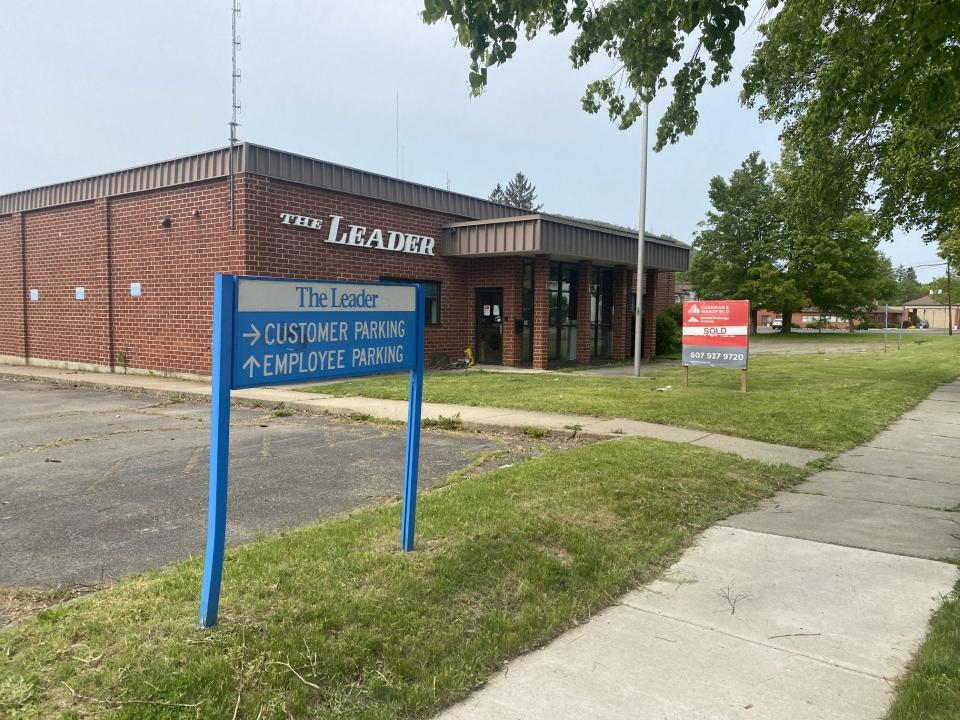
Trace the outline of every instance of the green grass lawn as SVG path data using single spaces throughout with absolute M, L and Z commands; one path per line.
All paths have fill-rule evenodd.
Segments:
M 653 578 L 703 528 L 802 478 L 802 470 L 753 462 L 701 448 L 639 439 L 623 439 L 545 455 L 486 475 L 457 481 L 420 498 L 416 552 L 398 552 L 400 509 L 396 503 L 251 543 L 227 553 L 219 626 L 207 631 L 195 627 L 202 562 L 193 558 L 44 612 L 0 634 L 0 716 L 7 718 L 233 718 L 263 718 L 424 718 L 468 693 L 507 658 L 540 645 L 606 605 L 635 584 Z
M 955 720 L 960 717 L 960 582 L 933 619 L 930 633 L 908 669 L 907 674 L 897 683 L 895 699 L 888 716 L 889 720 Z
M 930 336 L 901 350 L 867 354 L 759 355 L 750 360 L 749 393 L 739 393 L 739 371 L 690 368 L 690 388 L 682 389 L 680 367 L 656 367 L 646 370 L 656 381 L 644 381 L 626 377 L 602 377 L 554 373 L 538 374 L 440 372 L 426 376 L 423 399 L 428 402 L 511 408 L 611 418 L 619 417 L 707 430 L 772 442 L 839 452 L 868 438 L 926 396 L 935 386 L 960 377 L 960 338 Z M 344 396 L 356 395 L 390 399 L 406 399 L 408 383 L 404 376 L 383 376 L 314 387 L 309 391 Z M 653 387 L 673 386 L 671 392 L 652 392 Z
M 853 332 L 826 332 L 820 333 L 809 331 L 800 332 L 794 331 L 789 333 L 771 332 L 758 333 L 750 336 L 750 342 L 784 341 L 789 342 L 850 342 L 850 343 L 883 341 L 882 333 Z M 895 331 L 890 331 L 889 341 L 891 335 L 896 342 Z M 904 333 L 904 340 L 909 336 Z
M 881 331 L 862 332 L 858 331 L 853 333 L 836 331 L 820 333 L 808 330 L 801 332 L 795 330 L 785 334 L 778 332 L 765 332 L 751 335 L 750 342 L 782 341 L 802 343 L 807 342 L 866 343 L 883 342 L 884 336 Z M 919 338 L 938 337 L 928 332 L 924 332 L 903 330 L 902 339 L 903 343 L 914 342 Z M 898 330 L 891 328 L 888 332 L 887 342 L 896 346 Z

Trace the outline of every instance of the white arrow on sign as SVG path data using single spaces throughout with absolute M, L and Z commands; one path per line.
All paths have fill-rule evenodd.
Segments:
M 251 346 L 255 345 L 261 336 L 261 334 L 257 327 L 253 324 L 251 324 L 251 332 L 243 333 L 242 337 L 247 338 L 251 338 L 250 343 Z
M 249 370 L 249 377 L 252 378 L 254 373 L 254 369 L 260 368 L 260 363 L 254 357 L 250 357 L 242 366 L 242 369 Z

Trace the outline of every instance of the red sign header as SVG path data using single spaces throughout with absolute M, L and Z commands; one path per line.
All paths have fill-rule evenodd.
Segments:
M 683 325 L 682 336 L 684 345 L 727 347 L 746 347 L 748 342 L 750 305 L 748 300 L 706 300 L 683 302 Z

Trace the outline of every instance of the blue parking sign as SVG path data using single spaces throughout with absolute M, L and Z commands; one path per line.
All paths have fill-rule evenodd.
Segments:
M 229 438 L 230 390 L 410 370 L 410 386 L 400 546 L 406 551 L 413 550 L 420 435 L 424 345 L 424 293 L 421 285 L 389 283 L 358 283 L 318 280 L 219 275 L 215 275 L 212 359 L 211 440 L 207 546 L 198 623 L 203 627 L 215 626 L 217 620 L 225 544 Z

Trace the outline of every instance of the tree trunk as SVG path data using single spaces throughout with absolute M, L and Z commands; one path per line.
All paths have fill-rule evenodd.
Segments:
M 783 321 L 782 322 L 782 326 L 780 332 L 784 334 L 790 333 L 792 330 L 792 311 L 784 311 L 782 314 Z
M 751 303 L 751 311 L 749 315 L 748 324 L 748 333 L 751 335 L 755 335 L 757 332 L 757 314 L 753 307 Z

